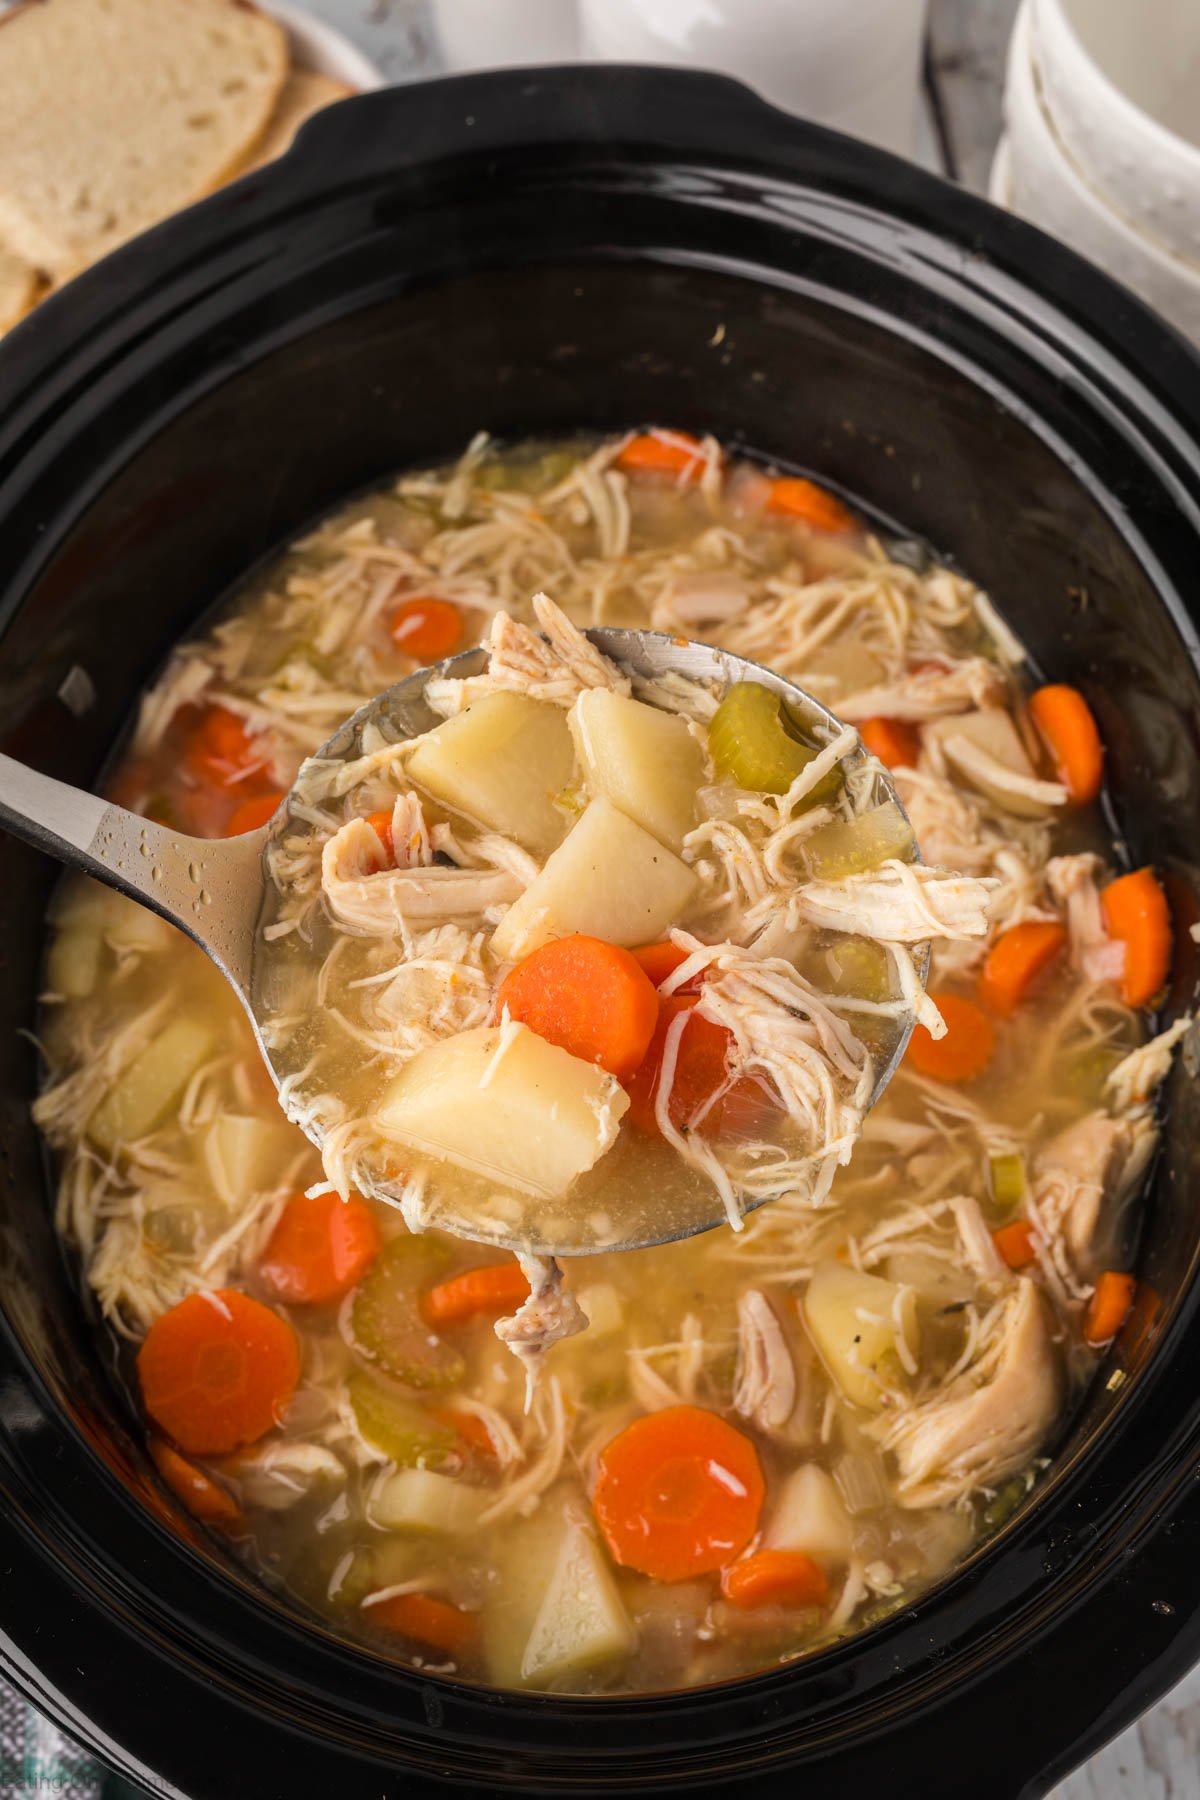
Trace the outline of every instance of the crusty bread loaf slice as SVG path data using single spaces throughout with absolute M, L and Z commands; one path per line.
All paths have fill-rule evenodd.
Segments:
M 0 18 L 0 238 L 55 279 L 64 280 L 123 241 L 213 189 L 246 161 L 265 131 L 287 77 L 288 55 L 284 29 L 244 0 L 28 0 Z
M 251 156 L 248 167 L 258 167 L 284 153 L 302 124 L 315 113 L 331 103 L 350 96 L 355 90 L 348 85 L 323 74 L 305 69 L 293 68 L 289 76 L 264 136 Z
M 18 322 L 33 305 L 40 287 L 40 275 L 32 265 L 0 243 L 0 332 L 5 331 Z

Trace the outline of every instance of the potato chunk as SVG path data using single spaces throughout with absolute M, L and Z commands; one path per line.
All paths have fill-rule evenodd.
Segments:
M 590 689 L 580 694 L 567 720 L 591 795 L 602 795 L 667 846 L 677 851 L 696 821 L 696 794 L 706 777 L 704 750 L 682 718 L 607 689 Z
M 390 1086 L 375 1119 L 386 1136 L 537 1197 L 557 1198 L 612 1145 L 629 1100 L 615 1079 L 604 1071 L 547 1042 L 520 1025 L 475 1028 L 419 1051 Z
M 180 1099 L 194 1073 L 216 1048 L 217 1032 L 211 1021 L 185 1014 L 169 1023 L 126 1065 L 92 1115 L 86 1131 L 94 1144 L 105 1156 L 112 1156 L 120 1147 L 144 1137 L 157 1126 Z
M 585 1527 L 572 1523 L 565 1532 L 556 1562 L 524 1650 L 520 1672 L 522 1680 L 539 1687 L 576 1676 L 630 1654 L 637 1638 L 600 1547 Z
M 418 746 L 406 764 L 411 781 L 437 799 L 491 830 L 512 838 L 537 857 L 544 857 L 562 840 L 570 820 L 554 799 L 574 780 L 575 760 L 571 736 L 562 708 L 520 695 L 502 692 L 485 696 L 432 731 Z
M 580 932 L 627 948 L 661 939 L 678 920 L 694 890 L 696 878 L 689 868 L 645 829 L 627 817 L 603 796 L 592 800 L 564 843 L 553 853 L 536 879 L 505 915 L 494 933 L 491 947 L 498 959 L 516 961 L 553 939 Z
M 833 1262 L 820 1264 L 814 1272 L 803 1305 L 808 1329 L 833 1379 L 852 1403 L 876 1409 L 883 1403 L 885 1387 L 893 1389 L 903 1380 L 904 1360 L 899 1344 L 911 1361 L 919 1344 L 916 1293 L 879 1278 Z
M 763 1537 L 764 1548 L 804 1552 L 824 1563 L 843 1563 L 849 1560 L 853 1547 L 853 1524 L 832 1477 L 819 1464 L 807 1462 L 786 1476 L 768 1520 Z

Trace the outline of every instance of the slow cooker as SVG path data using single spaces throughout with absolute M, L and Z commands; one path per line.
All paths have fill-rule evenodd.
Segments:
M 319 514 L 400 467 L 453 455 L 481 426 L 506 438 L 663 421 L 823 476 L 979 579 L 1046 671 L 1086 692 L 1108 743 L 1114 825 L 1133 857 L 1165 872 L 1177 921 L 1172 1017 L 1194 990 L 1200 797 L 1200 361 L 1132 298 L 1049 239 L 894 158 L 786 117 L 720 77 L 596 66 L 482 75 L 359 97 L 315 118 L 288 156 L 145 235 L 47 301 L 0 349 L 0 719 L 4 749 L 80 785 L 95 781 L 141 686 L 216 595 Z M 994 1800 L 1036 1795 L 1153 1700 L 1200 1654 L 1200 1401 L 1197 1394 L 1200 1101 L 1188 1068 L 1176 1068 L 1142 1233 L 1140 1271 L 1162 1300 L 1155 1326 L 1105 1364 L 1030 1503 L 948 1580 L 878 1627 L 771 1674 L 699 1692 L 587 1701 L 480 1690 L 406 1670 L 353 1646 L 251 1577 L 179 1511 L 150 1469 L 134 1409 L 105 1366 L 88 1306 L 54 1236 L 48 1175 L 28 1113 L 38 1074 L 32 1029 L 51 863 L 0 839 L 0 1453 L 3 1670 L 39 1707 L 117 1768 L 160 1792 L 190 1796 L 671 1793 L 840 1794 L 848 1790 Z

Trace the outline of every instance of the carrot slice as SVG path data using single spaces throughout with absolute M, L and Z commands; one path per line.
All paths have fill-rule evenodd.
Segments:
M 1056 921 L 1025 921 L 1010 928 L 999 936 L 988 952 L 979 981 L 980 997 L 997 1013 L 1007 1016 L 1029 995 L 1040 977 L 1060 956 L 1067 945 L 1068 935 L 1064 926 Z
M 184 762 L 189 774 L 202 783 L 226 787 L 244 778 L 252 769 L 262 766 L 264 759 L 242 718 L 230 709 L 213 704 L 205 710 L 185 746 Z
M 395 646 L 406 655 L 420 662 L 434 662 L 450 655 L 459 647 L 464 633 L 464 618 L 461 609 L 454 602 L 431 596 L 419 596 L 404 601 L 393 614 L 390 623 L 390 633 Z
M 706 461 L 701 441 L 693 435 L 678 430 L 667 433 L 653 432 L 635 436 L 622 449 L 614 460 L 614 466 L 627 474 L 668 476 L 683 484 L 699 481 Z
M 1121 984 L 1122 997 L 1129 1006 L 1147 1006 L 1164 986 L 1169 972 L 1172 944 L 1172 927 L 1166 895 L 1149 866 L 1112 881 L 1100 894 L 1104 920 L 1109 936 L 1125 944 L 1125 966 Z
M 529 1297 L 530 1284 L 519 1264 L 512 1261 L 470 1269 L 432 1287 L 421 1297 L 420 1310 L 427 1324 L 437 1327 L 461 1323 L 482 1314 L 499 1314 L 520 1306 Z
M 366 821 L 374 830 L 382 843 L 389 866 L 395 867 L 395 854 L 392 821 L 393 815 L 391 811 L 381 810 L 368 815 Z
M 995 1029 L 985 1013 L 970 1000 L 951 994 L 931 995 L 947 1026 L 946 1035 L 936 1041 L 922 1024 L 916 1026 L 909 1041 L 905 1059 L 918 1073 L 946 1082 L 967 1082 L 980 1076 L 991 1061 L 995 1043 Z
M 821 1567 L 803 1551 L 762 1550 L 727 1567 L 722 1574 L 721 1587 L 724 1598 L 743 1611 L 766 1605 L 775 1605 L 799 1608 L 825 1605 L 830 1595 L 829 1583 Z
M 1029 713 L 1053 760 L 1058 780 L 1066 787 L 1072 803 L 1083 804 L 1093 801 L 1099 793 L 1103 777 L 1103 744 L 1093 714 L 1085 699 L 1075 688 L 1060 683 L 1039 688 L 1028 700 Z
M 722 1568 L 745 1548 L 757 1528 L 765 1490 L 762 1470 L 754 1443 L 714 1413 L 683 1404 L 638 1419 L 611 1441 L 601 1454 L 592 1507 L 611 1554 L 618 1563 L 661 1580 L 680 1580 Z
M 550 942 L 529 955 L 512 970 L 500 986 L 497 1005 L 542 1037 L 586 1061 L 596 1063 L 624 1082 L 643 1061 L 658 1021 L 658 997 L 653 983 L 630 951 L 589 936 L 575 935 Z
M 696 1012 L 697 997 L 688 995 L 659 996 L 657 1024 L 644 1059 L 624 1085 L 630 1101 L 628 1117 L 633 1126 L 647 1135 L 660 1135 L 656 1106 L 669 1027 L 682 1012 L 690 1015 L 679 1040 L 668 1108 L 669 1119 L 680 1130 L 698 1118 L 695 1128 L 706 1136 L 751 1135 L 776 1108 L 777 1100 L 762 1083 L 748 1076 L 736 1081 L 716 1103 L 711 1098 L 727 1080 L 728 1060 L 733 1041 L 730 1031 Z
M 279 1422 L 295 1390 L 301 1364 L 296 1333 L 276 1312 L 232 1288 L 190 1295 L 153 1322 L 138 1352 L 137 1367 L 144 1406 L 151 1419 L 184 1451 L 193 1455 L 226 1454 L 258 1439 Z
M 324 1303 L 341 1297 L 360 1280 L 379 1252 L 381 1235 L 367 1202 L 353 1193 L 345 1202 L 335 1193 L 311 1198 L 299 1192 L 288 1200 L 260 1258 L 259 1273 L 280 1299 L 297 1303 Z
M 994 1231 L 992 1235 L 997 1252 L 1010 1269 L 1019 1270 L 1037 1260 L 1033 1244 L 1033 1227 L 1027 1220 L 1017 1220 Z
M 857 521 L 847 507 L 833 495 L 810 480 L 800 477 L 783 477 L 773 480 L 767 506 L 768 511 L 799 520 L 819 531 L 829 533 L 846 533 L 857 529 Z
M 873 717 L 861 723 L 859 733 L 867 750 L 888 768 L 915 767 L 920 754 L 921 742 L 918 729 L 909 722 L 881 717 Z
M 206 1523 L 217 1524 L 232 1524 L 240 1518 L 238 1507 L 230 1494 L 204 1471 L 183 1456 L 162 1438 L 152 1437 L 149 1443 L 150 1454 L 163 1481 L 195 1517 Z
M 234 810 L 227 825 L 225 835 L 230 837 L 237 836 L 259 829 L 271 819 L 284 799 L 284 795 L 279 792 L 269 792 L 242 801 Z
M 476 1414 L 464 1412 L 453 1406 L 435 1406 L 428 1409 L 434 1420 L 454 1430 L 465 1445 L 477 1455 L 493 1463 L 497 1460 L 496 1445 L 484 1420 Z
M 1137 1284 L 1135 1275 L 1105 1270 L 1099 1275 L 1085 1314 L 1082 1333 L 1085 1342 L 1092 1347 L 1100 1347 L 1115 1337 L 1133 1308 Z
M 374 1623 L 454 1657 L 460 1657 L 475 1646 L 478 1636 L 478 1617 L 421 1592 L 393 1596 L 366 1609 L 367 1615 Z
M 666 941 L 634 949 L 631 953 L 646 973 L 653 985 L 657 988 L 688 958 L 689 953 L 681 949 L 672 942 Z M 677 993 L 698 993 L 702 978 L 698 977 L 685 984 L 683 989 L 673 990 Z

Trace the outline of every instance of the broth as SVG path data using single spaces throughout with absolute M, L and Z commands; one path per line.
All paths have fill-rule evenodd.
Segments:
M 587 1332 L 553 1345 L 527 1411 L 524 1375 L 492 1330 L 502 1303 L 495 1252 L 433 1232 L 413 1237 L 397 1209 L 370 1201 L 339 1279 L 313 1284 L 300 1191 L 328 1187 L 317 1151 L 282 1116 L 237 1003 L 199 951 L 154 917 L 73 879 L 62 886 L 47 963 L 45 1037 L 52 1070 L 36 1114 L 60 1158 L 59 1225 L 127 1356 L 193 1295 L 248 1294 L 295 1330 L 301 1363 L 273 1424 L 215 1452 L 149 1428 L 163 1478 L 267 1579 L 378 1652 L 477 1682 L 583 1693 L 651 1691 L 735 1677 L 796 1658 L 911 1601 L 1000 1523 L 1034 1483 L 1061 1419 L 1127 1310 L 1130 1207 L 1156 1139 L 1149 1106 L 1181 1027 L 1139 1050 L 1154 945 L 1139 937 L 1096 812 L 1043 704 L 1032 709 L 1020 648 L 970 581 L 881 541 L 831 495 L 670 432 L 500 450 L 479 438 L 454 468 L 411 475 L 342 509 L 250 582 L 217 623 L 182 648 L 146 697 L 113 797 L 184 831 L 217 836 L 265 821 L 305 757 L 360 705 L 419 666 L 480 641 L 499 608 L 521 620 L 542 589 L 579 624 L 645 625 L 718 643 L 794 678 L 892 760 L 925 862 L 994 880 L 989 939 L 937 943 L 929 984 L 952 1026 L 940 1043 L 921 1030 L 823 1205 L 797 1190 L 729 1230 L 626 1255 L 598 1254 L 568 1264 L 565 1278 L 591 1321 Z M 629 1513 L 628 1474 L 645 1443 L 672 1444 L 695 1481 L 697 1448 L 717 1429 L 750 1479 L 727 1470 L 723 1552 L 675 1493 L 669 1530 L 645 1496 Z M 829 989 L 863 993 L 862 954 L 882 932 L 826 935 L 820 925 L 804 951 Z M 654 1140 L 617 1148 L 607 1179 L 669 1188 L 683 1164 Z M 360 944 L 343 974 L 375 976 Z M 481 959 L 477 1002 L 491 1006 L 491 976 Z

